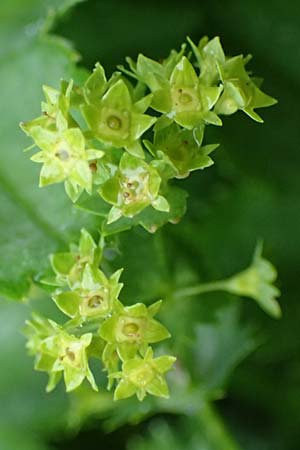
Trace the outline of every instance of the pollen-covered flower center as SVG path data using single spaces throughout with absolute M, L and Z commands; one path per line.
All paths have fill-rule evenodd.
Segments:
M 148 185 L 148 178 L 147 174 L 143 174 L 145 175 L 140 175 L 138 180 L 136 179 L 132 179 L 126 178 L 121 181 L 121 188 L 122 202 L 126 205 L 137 202 L 143 201 L 147 198 L 146 192 L 146 188 Z
M 98 291 L 89 293 L 84 297 L 80 306 L 81 315 L 89 317 L 98 316 L 102 316 L 106 315 L 109 311 L 110 307 L 109 292 L 109 288 L 104 287 Z
M 126 204 L 130 203 L 135 200 L 135 198 L 139 195 L 140 191 L 140 183 L 136 181 L 131 181 L 125 180 L 122 184 L 122 189 L 123 187 L 122 194 L 124 203 Z
M 107 119 L 107 121 L 106 122 L 108 127 L 113 130 L 120 130 L 120 129 L 122 126 L 122 122 L 120 118 L 115 115 L 110 115 Z
M 132 323 L 128 322 L 130 323 L 125 324 L 122 329 L 123 334 L 129 336 L 127 337 L 135 336 L 137 335 L 140 327 L 139 328 L 138 324 L 131 322 Z

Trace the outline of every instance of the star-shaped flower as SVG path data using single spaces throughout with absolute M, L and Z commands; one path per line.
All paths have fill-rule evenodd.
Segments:
M 149 343 L 155 343 L 170 337 L 168 330 L 153 317 L 158 311 L 161 301 L 155 303 L 147 308 L 144 304 L 140 303 L 127 307 L 123 306 L 120 302 L 117 302 L 112 315 L 103 322 L 100 327 L 100 335 L 108 344 L 116 349 L 121 359 L 124 360 L 134 357 L 138 351 L 144 352 L 147 348 Z
M 87 378 L 93 388 L 97 390 L 94 378 L 89 368 L 86 350 L 91 343 L 92 337 L 92 333 L 87 333 L 78 338 L 68 333 L 60 326 L 52 320 L 47 320 L 35 315 L 32 320 L 27 322 L 26 334 L 29 339 L 27 345 L 30 352 L 36 356 L 35 367 L 36 370 L 47 372 L 49 375 L 49 382 L 46 388 L 48 392 L 54 389 L 63 374 L 67 392 L 74 390 Z
M 161 182 L 161 177 L 152 163 L 148 164 L 139 158 L 124 152 L 121 158 L 119 165 L 113 176 L 100 187 L 99 192 L 102 198 L 109 203 L 113 205 L 108 217 L 108 224 L 117 220 L 122 216 L 129 217 L 133 217 L 151 204 L 156 209 L 160 211 L 169 211 L 169 205 L 167 201 L 163 196 L 159 195 L 159 190 Z
M 205 36 L 197 46 L 188 38 L 201 71 L 200 79 L 206 86 L 216 86 L 221 82 L 225 88 L 214 109 L 214 113 L 229 115 L 234 113 L 239 110 L 243 111 L 253 119 L 259 122 L 263 122 L 260 116 L 253 109 L 270 106 L 278 102 L 275 99 L 262 92 L 259 88 L 260 82 L 249 75 L 245 68 L 251 57 L 240 55 L 232 57 L 226 58 L 218 36 L 210 40 Z
M 170 126 L 159 129 L 155 132 L 153 145 L 151 142 L 147 141 L 145 143 L 154 157 L 164 160 L 170 164 L 174 170 L 176 178 L 186 178 L 190 172 L 199 169 L 203 169 L 212 165 L 213 161 L 208 155 L 219 146 L 216 144 L 202 146 L 204 127 L 198 129 L 196 137 L 194 132 L 189 130 L 181 129 L 175 124 L 171 124 Z
M 113 309 L 121 289 L 123 285 L 119 281 L 122 270 L 115 272 L 111 277 L 107 278 L 103 272 L 99 269 L 86 264 L 83 271 L 81 282 L 74 290 L 61 292 L 51 296 L 59 308 L 67 315 L 72 318 L 78 318 L 83 320 L 81 321 L 106 317 Z
M 126 84 L 121 78 L 108 82 L 107 83 L 103 68 L 98 63 L 93 73 L 86 83 L 85 90 L 87 103 L 82 106 L 82 112 L 89 127 L 96 138 L 102 142 L 112 147 L 124 148 L 130 153 L 139 157 L 144 157 L 144 153 L 139 140 L 142 134 L 155 123 L 156 118 L 145 114 L 144 113 L 149 106 L 151 100 L 151 96 L 144 97 L 139 101 L 134 101 Z
M 169 393 L 168 386 L 164 376 L 165 373 L 170 370 L 176 359 L 175 357 L 166 355 L 155 358 L 153 358 L 153 351 L 151 347 L 149 347 L 144 358 L 137 357 L 133 359 L 127 360 L 122 364 L 122 371 L 111 375 L 112 378 L 119 378 L 120 380 L 114 394 L 114 399 L 117 400 L 124 399 L 136 394 L 138 399 L 142 401 L 147 393 L 158 397 L 169 398 Z
M 145 69 L 149 66 L 149 59 L 140 54 L 137 62 L 136 69 L 136 74 L 139 79 L 147 84 L 153 93 L 153 99 L 151 103 L 152 108 L 165 114 L 158 122 L 157 127 L 162 123 L 171 123 L 174 121 L 186 129 L 192 129 L 204 123 L 211 123 L 217 125 L 223 124 L 216 114 L 211 111 L 218 99 L 222 91 L 222 86 L 207 86 L 203 84 L 189 60 L 184 56 L 182 56 L 169 75 L 164 66 L 156 63 L 156 69 L 153 75 L 153 79 L 149 79 Z
M 92 180 L 92 173 L 89 162 L 102 157 L 103 151 L 92 149 L 86 149 L 86 144 L 84 136 L 82 132 L 79 128 L 70 128 L 59 130 L 50 130 L 41 126 L 36 126 L 28 127 L 25 123 L 24 128 L 29 136 L 31 136 L 35 143 L 41 150 L 30 158 L 33 162 L 44 163 L 40 175 L 40 187 L 59 182 L 65 181 L 66 192 L 73 201 L 76 201 L 81 193 L 84 189 L 91 194 Z

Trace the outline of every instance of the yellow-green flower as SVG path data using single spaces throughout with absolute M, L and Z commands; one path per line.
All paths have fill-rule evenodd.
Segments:
M 92 149 L 86 149 L 86 144 L 84 136 L 82 132 L 79 128 L 69 128 L 57 131 L 52 131 L 41 126 L 34 126 L 26 129 L 27 134 L 31 136 L 35 143 L 41 150 L 30 158 L 32 161 L 43 164 L 40 174 L 40 188 L 55 183 L 65 181 L 66 192 L 73 201 L 76 201 L 79 196 L 84 189 L 91 194 L 92 186 L 92 173 L 89 162 L 102 157 L 103 151 Z
M 191 63 L 186 56 L 182 56 L 175 66 L 170 74 L 169 74 L 164 65 L 160 65 L 144 57 L 143 55 L 139 55 L 135 71 L 137 77 L 148 85 L 151 90 L 153 95 L 153 99 L 151 103 L 152 108 L 164 114 L 163 118 L 165 123 L 174 121 L 185 128 L 190 129 L 200 126 L 204 123 L 211 123 L 217 125 L 222 125 L 221 121 L 215 113 L 211 111 L 218 99 L 222 91 L 222 86 L 207 86 L 202 83 Z M 155 68 L 152 78 L 149 78 L 148 72 L 152 62 Z M 161 121 L 159 119 L 158 126 Z
M 107 83 L 103 68 L 98 64 L 90 78 L 87 81 L 85 87 L 85 95 L 87 103 L 82 106 L 82 111 L 86 121 L 91 131 L 98 140 L 112 147 L 125 148 L 129 153 L 143 158 L 144 154 L 139 139 L 145 131 L 151 127 L 155 122 L 156 118 L 144 114 L 150 103 L 151 97 L 145 97 L 140 101 L 134 102 L 127 86 L 123 79 L 113 80 Z
M 78 338 L 68 333 L 60 326 L 52 320 L 47 320 L 35 315 L 32 320 L 27 322 L 26 334 L 29 339 L 27 345 L 30 352 L 36 356 L 35 367 L 36 370 L 47 372 L 49 375 L 49 382 L 47 386 L 47 392 L 53 390 L 63 374 L 67 392 L 74 390 L 82 383 L 85 378 L 89 381 L 93 389 L 97 390 L 94 378 L 89 368 L 86 350 L 90 345 L 92 338 L 92 333 L 87 333 Z
M 67 315 L 72 318 L 81 318 L 83 321 L 91 319 L 107 317 L 112 311 L 121 289 L 123 285 L 119 281 L 122 270 L 115 272 L 111 277 L 107 278 L 103 272 L 99 269 L 86 264 L 83 271 L 81 281 L 74 290 L 61 292 L 51 296 L 59 308 Z
M 167 201 L 163 196 L 159 195 L 159 190 L 161 182 L 161 178 L 156 168 L 152 164 L 148 164 L 139 158 L 124 152 L 121 158 L 119 165 L 113 176 L 100 187 L 99 192 L 104 200 L 113 205 L 108 217 L 108 223 L 111 223 L 119 219 L 121 216 L 130 217 L 134 216 L 150 205 L 154 208 L 160 211 L 169 211 L 169 205 Z
M 149 347 L 144 358 L 137 357 L 123 362 L 122 371 L 111 375 L 111 377 L 120 379 L 119 383 L 114 394 L 114 399 L 118 400 L 130 397 L 135 394 L 140 401 L 142 401 L 147 393 L 156 396 L 165 398 L 169 398 L 169 389 L 164 374 L 170 370 L 176 359 L 175 357 L 166 355 L 155 358 L 153 358 L 153 351 L 151 347 Z
M 201 71 L 200 76 L 201 82 L 208 86 L 217 86 L 220 82 L 224 85 L 224 90 L 215 106 L 214 111 L 217 114 L 222 114 L 229 115 L 234 113 L 239 110 L 243 111 L 254 120 L 259 122 L 263 122 L 262 118 L 254 111 L 257 108 L 265 107 L 273 105 L 278 102 L 275 99 L 262 92 L 259 88 L 261 83 L 256 79 L 249 75 L 245 67 L 251 58 L 251 56 L 244 57 L 243 55 L 239 55 L 232 57 L 226 57 L 222 47 L 218 36 L 210 40 L 206 37 L 202 38 L 197 46 L 189 39 L 191 45 Z
M 123 306 L 120 302 L 117 302 L 111 316 L 106 319 L 102 324 L 99 331 L 100 335 L 108 344 L 108 346 L 113 346 L 117 351 L 121 359 L 124 360 L 134 357 L 139 350 L 142 354 L 147 348 L 148 344 L 158 342 L 170 337 L 168 330 L 153 317 L 158 311 L 161 301 L 155 303 L 147 308 L 144 304 L 138 303 L 128 307 Z

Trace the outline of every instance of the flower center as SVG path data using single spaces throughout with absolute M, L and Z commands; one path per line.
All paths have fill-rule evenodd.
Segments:
M 66 357 L 72 362 L 76 361 L 75 360 L 75 353 L 68 348 L 66 348 Z
M 180 94 L 179 98 L 179 102 L 184 105 L 188 104 L 189 103 L 193 100 L 191 95 L 187 93 L 184 93 L 184 92 Z
M 144 387 L 152 381 L 155 375 L 153 371 L 153 370 L 149 364 L 144 364 L 143 366 L 135 370 L 131 373 L 129 377 L 132 382 L 136 385 L 140 387 Z
M 110 115 L 107 119 L 107 125 L 110 129 L 115 130 L 119 130 L 121 128 L 122 124 L 120 118 L 114 115 Z
M 87 303 L 89 308 L 93 309 L 98 307 L 102 304 L 103 300 L 104 300 L 102 296 L 98 295 L 94 295 L 89 299 Z
M 124 325 L 122 330 L 123 334 L 129 337 L 131 336 L 135 336 L 139 330 L 139 326 L 135 323 L 131 322 Z
M 61 161 L 65 161 L 69 159 L 70 157 L 70 156 L 69 152 L 65 149 L 62 149 L 58 150 L 55 154 L 55 156 L 59 158 Z

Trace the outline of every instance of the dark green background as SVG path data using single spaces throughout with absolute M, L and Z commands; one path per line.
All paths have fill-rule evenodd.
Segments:
M 227 387 L 226 397 L 215 404 L 242 450 L 298 450 L 300 446 L 300 305 L 299 283 L 300 263 L 300 189 L 299 174 L 300 152 L 300 2 L 274 0 L 174 1 L 157 0 L 150 2 L 88 0 L 78 5 L 55 21 L 54 32 L 69 39 L 82 56 L 80 65 L 90 70 L 98 59 L 110 72 L 128 55 L 135 58 L 139 52 L 158 59 L 163 58 L 171 48 L 178 48 L 187 35 L 196 40 L 205 35 L 220 36 L 227 54 L 251 53 L 255 57 L 249 64 L 254 73 L 265 78 L 264 90 L 279 100 L 278 105 L 260 112 L 266 122 L 261 126 L 240 113 L 225 119 L 223 128 L 209 131 L 210 136 L 222 144 L 215 154 L 215 165 L 205 172 L 195 174 L 183 183 L 190 194 L 187 215 L 179 225 L 166 227 L 153 244 L 139 231 L 124 236 L 121 244 L 128 269 L 125 297 L 129 302 L 134 294 L 147 301 L 147 285 L 152 284 L 154 297 L 179 272 L 178 277 L 201 277 L 208 280 L 230 274 L 246 265 L 258 238 L 264 238 L 266 254 L 278 267 L 283 317 L 279 322 L 269 319 L 252 303 L 244 301 L 238 328 L 231 315 L 224 330 L 216 325 L 213 316 L 225 300 L 211 296 L 203 297 L 211 306 L 197 310 L 200 329 L 199 346 L 209 345 L 209 333 L 203 324 L 209 324 L 221 343 L 223 336 L 227 344 L 216 349 L 212 367 L 196 369 L 193 360 L 186 361 L 197 390 L 199 377 L 207 381 L 219 376 Z M 163 448 L 163 442 L 169 442 L 166 448 L 186 448 L 201 450 L 230 450 L 236 447 L 220 447 L 208 434 L 204 440 L 206 426 L 172 415 L 159 415 L 159 423 L 143 443 L 127 444 L 129 437 L 138 433 L 147 433 L 151 423 L 123 427 L 108 435 L 103 434 L 101 420 L 95 418 L 79 436 L 66 436 L 63 431 L 68 403 L 61 392 L 47 397 L 42 393 L 45 379 L 31 372 L 31 361 L 24 355 L 23 340 L 19 333 L 28 308 L 15 304 L 3 303 L 0 330 L 2 337 L 0 388 L 1 419 L 0 438 L 4 450 L 42 450 L 45 437 L 56 449 L 88 449 L 113 448 L 146 449 Z M 1 202 L 1 223 L 8 227 L 12 221 L 24 230 L 18 201 L 11 202 L 6 209 L 7 192 L 16 191 L 27 179 L 27 161 L 22 168 L 22 177 L 14 180 L 10 175 L 18 165 L 15 158 L 27 142 L 19 133 L 16 120 L 30 118 L 38 112 L 39 91 L 33 100 L 38 85 L 68 73 L 63 54 L 49 44 L 39 52 L 24 26 L 35 22 L 48 2 L 30 1 L 16 1 L 0 10 L 2 29 L 0 47 L 1 115 L 0 130 L 5 138 L 0 142 L 2 175 L 1 184 L 6 186 L 6 197 Z M 49 221 L 36 187 L 32 184 L 32 201 L 34 214 L 52 224 L 56 232 L 49 242 L 49 249 L 62 245 L 57 237 L 64 229 L 65 218 L 60 213 L 64 208 L 63 199 L 59 208 L 53 204 L 54 194 L 43 194 L 57 215 Z M 242 334 L 247 327 L 251 327 L 257 347 L 229 376 L 226 371 L 229 355 L 236 354 L 235 366 L 239 360 L 238 351 L 247 340 Z M 75 236 L 78 220 L 82 224 L 86 219 L 76 213 L 66 228 L 68 235 Z M 186 315 L 187 328 L 194 312 L 188 306 L 174 311 L 175 319 L 169 318 L 171 326 L 176 323 L 176 314 Z M 126 407 L 112 413 L 113 421 L 118 422 L 118 414 L 126 417 Z M 15 440 L 14 429 L 24 436 L 22 447 Z M 1 237 L 2 255 L 8 250 L 4 233 Z M 175 341 L 184 328 L 179 327 L 171 331 Z M 144 268 L 144 281 L 136 281 L 136 274 Z M 167 251 L 167 259 L 157 248 L 162 245 Z M 20 245 L 32 247 L 32 239 Z M 96 406 L 98 417 L 102 416 L 101 406 Z M 19 92 L 18 97 L 10 98 L 9 93 Z M 29 438 L 38 431 L 41 438 Z M 228 299 L 234 310 L 236 301 Z M 17 374 L 20 364 L 26 367 Z M 35 78 L 34 87 L 31 81 L 32 72 Z M 37 168 L 29 181 L 37 176 Z M 26 112 L 30 101 L 34 105 Z M 84 395 L 80 401 L 88 403 Z

